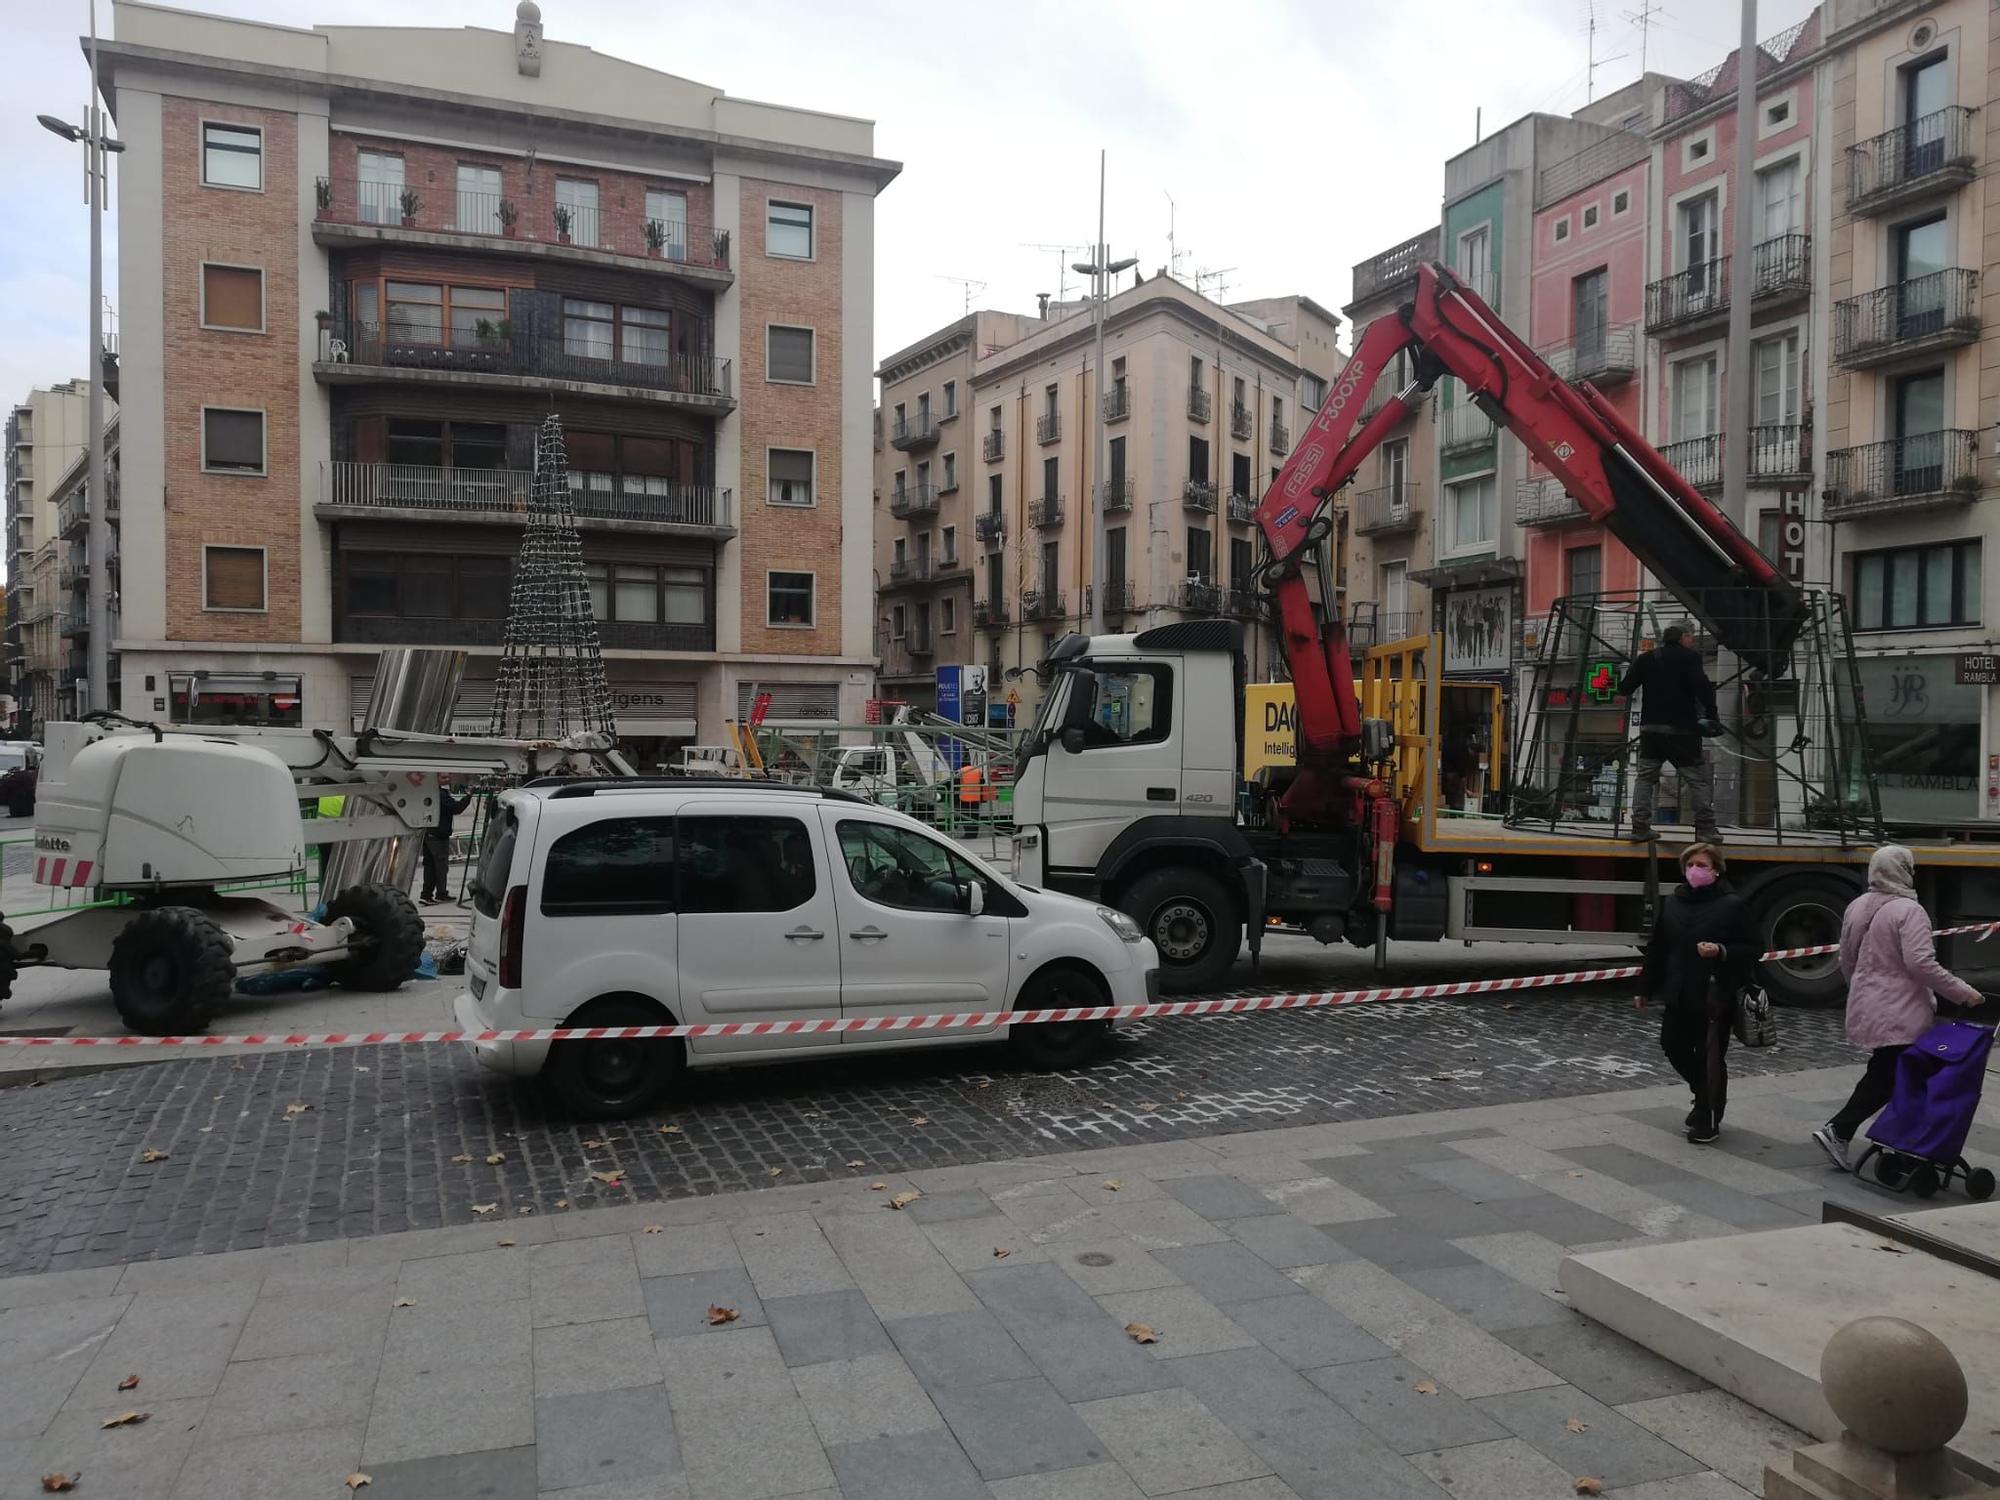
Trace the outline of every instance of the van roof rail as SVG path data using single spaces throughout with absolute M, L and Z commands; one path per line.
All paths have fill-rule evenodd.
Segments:
M 789 794 L 866 804 L 868 799 L 845 789 L 745 778 L 715 776 L 641 777 L 585 777 L 543 776 L 523 783 L 524 789 L 545 789 L 550 799 L 590 797 L 601 791 L 664 790 L 698 789 L 704 791 L 729 791 Z

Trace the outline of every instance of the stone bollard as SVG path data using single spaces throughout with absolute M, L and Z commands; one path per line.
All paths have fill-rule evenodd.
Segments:
M 1963 1426 L 1969 1405 L 1966 1379 L 1957 1359 L 1939 1339 L 1917 1324 L 1894 1317 L 1870 1316 L 1843 1325 L 1829 1341 L 1822 1355 L 1821 1388 L 1827 1403 L 1845 1430 L 1838 1440 L 1797 1450 L 1786 1467 L 1766 1466 L 1765 1500 L 2000 1500 L 2000 1492 L 1960 1469 L 1945 1448 Z

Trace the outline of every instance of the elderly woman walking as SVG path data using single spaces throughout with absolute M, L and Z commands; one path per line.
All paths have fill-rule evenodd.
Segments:
M 1938 996 L 1969 1007 L 1981 1004 L 1984 998 L 1976 988 L 1946 970 L 1937 959 L 1929 916 L 1915 896 L 1913 853 L 1906 847 L 1885 844 L 1871 856 L 1868 891 L 1848 905 L 1842 927 L 1838 961 L 1847 980 L 1846 1031 L 1851 1044 L 1871 1053 L 1866 1069 L 1843 1109 L 1811 1134 L 1838 1170 L 1849 1170 L 1848 1149 L 1856 1130 L 1888 1104 L 1894 1090 L 1898 1062 L 1906 1048 L 1934 1024 Z

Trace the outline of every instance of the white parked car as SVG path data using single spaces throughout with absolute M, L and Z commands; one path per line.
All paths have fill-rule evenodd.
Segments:
M 1126 915 L 1087 901 L 1018 885 L 909 817 L 847 794 L 749 781 L 567 781 L 539 783 L 502 794 L 478 856 L 466 988 L 454 1001 L 458 1025 L 469 1030 L 929 1015 L 1143 1002 L 1157 996 L 1157 952 Z M 1085 1062 L 1102 1043 L 1108 1022 L 897 1032 L 471 1044 L 483 1065 L 516 1076 L 544 1075 L 570 1110 L 596 1119 L 629 1116 L 660 1102 L 683 1069 L 1008 1039 L 1031 1066 L 1064 1068 Z

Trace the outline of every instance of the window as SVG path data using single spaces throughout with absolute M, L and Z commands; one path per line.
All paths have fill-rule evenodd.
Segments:
M 943 454 L 942 465 L 941 492 L 949 492 L 957 490 L 958 484 L 955 453 Z
M 1800 162 L 1796 157 L 1761 170 L 1756 175 L 1758 241 L 1762 242 L 1803 230 L 1803 212 Z
M 262 411 L 203 407 L 202 469 L 209 472 L 261 475 L 265 470 L 264 415 Z
M 301 679 L 296 675 L 197 673 L 168 675 L 172 711 L 170 723 L 297 728 L 302 722 Z
M 543 867 L 541 911 L 546 916 L 665 914 L 674 911 L 674 820 L 670 818 L 619 817 L 606 819 L 563 835 L 551 845 Z
M 940 634 L 956 634 L 956 599 L 948 595 L 941 600 L 941 619 Z
M 1586 230 L 1594 228 L 1598 225 L 1600 217 L 1600 209 L 1598 205 L 1592 204 L 1584 207 L 1581 213 L 1581 228 Z
M 1752 348 L 1755 411 L 1754 420 L 1757 426 L 1794 426 L 1799 421 L 1799 333 L 1793 331 L 1757 341 Z
M 452 343 L 456 348 L 498 343 L 501 339 L 500 325 L 507 320 L 507 293 L 502 289 L 453 287 L 449 291 L 449 313 Z
M 1059 459 L 1051 457 L 1044 460 L 1042 493 L 1044 501 L 1052 503 L 1059 498 Z
M 1047 597 L 1053 596 L 1060 588 L 1059 542 L 1054 539 L 1041 544 L 1039 576 L 1041 592 Z
M 559 210 L 568 210 L 568 237 L 573 244 L 595 247 L 599 244 L 599 195 L 597 182 L 593 180 L 557 177 L 555 203 Z
M 262 191 L 262 131 L 257 127 L 204 123 L 202 127 L 203 159 L 203 183 L 208 185 L 258 191 Z
M 1231 494 L 1248 497 L 1251 491 L 1252 481 L 1252 465 L 1250 457 L 1246 454 L 1236 453 L 1232 455 Z
M 1407 635 L 1414 626 L 1408 619 L 1407 560 L 1398 560 L 1380 564 L 1380 612 L 1389 618 L 1384 624 L 1384 630 L 1391 633 L 1392 638 Z
M 995 435 L 1000 434 L 1002 429 L 1002 409 L 998 406 L 993 406 L 989 412 L 989 432 Z
M 1052 421 L 1059 418 L 1059 385 L 1052 383 L 1045 387 L 1044 396 L 1044 417 Z
M 813 208 L 808 205 L 774 202 L 768 204 L 767 215 L 766 254 L 773 257 L 810 259 L 814 256 Z
M 645 195 L 645 213 L 649 232 L 661 238 L 659 253 L 668 260 L 682 261 L 687 258 L 689 239 L 687 198 L 685 193 L 649 188 Z
M 1322 377 L 1308 373 L 1301 376 L 1301 404 L 1307 408 L 1316 411 L 1322 406 L 1329 392 L 1328 382 Z
M 1067 723 L 1084 723 L 1087 743 L 1097 748 L 1165 741 L 1171 726 L 1172 672 L 1166 665 L 1151 665 L 1071 674 L 1071 699 Z
M 263 547 L 204 546 L 204 610 L 262 612 L 266 607 L 266 555 Z
M 1981 542 L 1973 540 L 1938 545 L 1863 553 L 1853 558 L 1856 630 L 1886 630 L 1949 626 L 1977 626 L 1981 619 Z
M 1772 103 L 1766 107 L 1763 114 L 1763 123 L 1767 129 L 1781 127 L 1790 121 L 1792 114 L 1792 100 L 1788 98 Z
M 506 467 L 506 429 L 504 424 L 435 421 L 391 418 L 386 423 L 386 456 L 389 464 L 470 470 L 496 470 Z
M 1941 275 L 1950 261 L 1946 221 L 1942 213 L 1926 219 L 1897 227 L 1892 232 L 1897 287 L 1895 295 L 1896 332 L 1902 338 L 1917 338 L 1942 330 L 1945 310 L 1945 277 Z
M 1003 510 L 1003 477 L 999 474 L 989 475 L 989 489 L 988 512 L 997 515 Z
M 509 605 L 511 562 L 507 557 L 449 556 L 426 554 L 344 551 L 339 555 L 345 617 L 407 618 L 504 621 Z
M 918 399 L 917 430 L 922 433 L 931 426 L 932 415 L 930 395 L 928 391 L 919 394 Z
M 1492 546 L 1495 539 L 1495 481 L 1492 475 L 1446 485 L 1447 551 L 1462 552 Z
M 1686 147 L 1686 160 L 1691 163 L 1698 163 L 1708 159 L 1712 150 L 1713 142 L 1711 137 L 1704 136 L 1688 141 Z
M 1690 293 L 1706 293 L 1713 278 L 1713 265 L 1719 254 L 1718 229 L 1718 199 L 1714 193 L 1706 193 L 1679 205 L 1679 230 L 1677 245 L 1681 269 L 1688 273 L 1686 283 Z
M 1576 368 L 1583 371 L 1600 370 L 1606 353 L 1605 336 L 1608 319 L 1608 271 L 1597 269 L 1575 278 L 1572 283 L 1572 330 Z
M 1108 446 L 1109 452 L 1108 475 L 1111 486 L 1115 489 L 1121 488 L 1127 477 L 1126 439 L 1123 435 L 1110 439 Z
M 1679 361 L 1671 367 L 1671 397 L 1670 428 L 1674 441 L 1683 441 L 1712 435 L 1719 430 L 1717 360 L 1713 354 Z
M 768 502 L 773 505 L 790 506 L 811 506 L 815 504 L 814 479 L 816 455 L 812 450 L 771 449 L 769 455 Z
M 1570 238 L 1571 230 L 1571 220 L 1566 216 L 1555 221 L 1553 238 L 1556 243 L 1564 243 Z
M 942 418 L 951 418 L 957 416 L 957 397 L 955 381 L 945 381 L 942 387 Z
M 1405 438 L 1383 444 L 1381 472 L 1393 507 L 1400 512 L 1408 505 L 1409 441 Z
M 1929 494 L 1942 489 L 1944 481 L 1944 373 L 1936 369 L 1900 376 L 1892 382 L 1891 394 L 1894 434 L 1892 492 L 1899 495 Z
M 1458 244 L 1458 272 L 1464 282 L 1490 302 L 1491 240 L 1489 226 L 1482 225 L 1460 237 Z
M 357 155 L 357 218 L 364 224 L 399 224 L 401 217 L 401 202 L 405 184 L 405 160 L 400 154 L 360 151 Z
M 594 618 L 601 622 L 706 625 L 708 618 L 708 572 L 698 566 L 589 562 L 584 570 Z
M 444 323 L 444 291 L 440 286 L 389 281 L 385 287 L 387 306 L 387 331 L 389 339 L 399 342 L 441 343 Z
M 1127 563 L 1126 530 L 1123 526 L 1108 529 L 1105 534 L 1106 542 L 1106 585 L 1115 593 L 1121 590 L 1127 579 Z
M 1004 603 L 1004 555 L 997 551 L 987 555 L 987 572 L 986 603 L 993 608 L 998 608 Z
M 619 308 L 621 337 L 620 342 L 621 358 L 628 363 L 665 367 L 669 362 L 670 315 L 666 310 L 624 306 Z
M 892 564 L 896 566 L 902 566 L 907 561 L 907 538 L 899 536 L 892 539 Z
M 1612 195 L 1612 211 L 1614 216 L 1621 216 L 1630 210 L 1630 189 L 1620 189 Z
M 836 824 L 840 855 L 852 887 L 860 897 L 876 904 L 906 910 L 955 914 L 965 911 L 965 887 L 975 883 L 988 890 L 987 884 L 970 863 L 940 842 L 915 830 L 857 819 L 845 819 Z
M 1602 547 L 1595 545 L 1571 548 L 1565 554 L 1567 593 L 1570 597 L 1596 595 L 1602 591 Z
M 1949 56 L 1940 52 L 1902 69 L 1902 124 L 1907 127 L 1938 113 L 1950 104 Z
M 903 604 L 897 604 L 892 607 L 891 614 L 890 634 L 893 641 L 903 641 L 907 636 L 907 609 Z
M 767 623 L 773 626 L 788 627 L 809 627 L 814 624 L 815 606 L 815 575 L 809 572 L 774 571 L 768 574 Z
M 1235 588 L 1244 589 L 1249 587 L 1254 566 L 1252 545 L 1247 538 L 1237 537 L 1231 539 L 1229 546 L 1230 563 L 1229 582 Z
M 202 267 L 200 324 L 207 328 L 260 333 L 264 327 L 264 279 L 262 269 L 204 263 Z
M 810 328 L 770 325 L 767 329 L 767 382 L 811 385 L 815 379 L 815 362 L 814 331 Z
M 679 910 L 682 914 L 779 912 L 793 910 L 811 900 L 817 892 L 813 843 L 805 825 L 795 818 L 734 816 L 679 818 L 676 842 Z
M 1205 437 L 1191 436 L 1189 442 L 1188 480 L 1200 483 L 1208 483 L 1211 476 L 1209 443 Z
M 1190 363 L 1190 391 L 1198 391 L 1204 390 L 1204 362 L 1199 356 L 1191 356 Z
M 957 562 L 957 527 L 948 525 L 942 528 L 941 538 L 942 548 L 942 562 L 945 567 L 955 566 Z
M 1189 580 L 1210 583 L 1214 577 L 1214 550 L 1212 533 L 1202 527 L 1189 527 L 1186 539 L 1186 570 Z
M 455 224 L 459 232 L 495 235 L 502 233 L 503 229 L 499 210 L 502 197 L 502 177 L 499 167 L 460 163 L 456 172 Z

